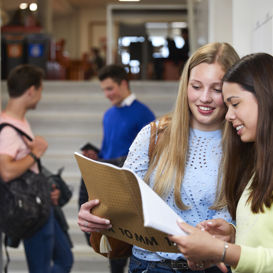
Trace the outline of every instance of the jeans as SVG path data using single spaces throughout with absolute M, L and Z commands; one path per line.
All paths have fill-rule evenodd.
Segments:
M 189 270 L 191 269 L 185 270 L 177 270 L 173 269 L 170 267 L 161 263 L 154 261 L 147 261 L 139 259 L 135 256 L 131 256 L 130 260 L 129 269 L 129 273 L 221 273 L 220 269 L 216 268 L 218 267 L 213 267 L 205 270 L 195 271 Z
M 113 273 L 123 273 L 127 262 L 127 258 L 120 258 L 116 259 L 109 259 L 110 265 L 110 272 Z
M 55 218 L 52 210 L 50 214 L 49 218 L 46 224 L 30 238 L 24 240 L 24 245 L 29 271 L 29 273 L 69 273 L 72 267 L 73 263 L 73 255 L 71 251 L 68 239 L 64 232 L 61 229 L 58 223 Z

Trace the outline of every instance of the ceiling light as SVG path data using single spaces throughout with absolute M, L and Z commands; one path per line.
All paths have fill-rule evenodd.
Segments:
M 38 7 L 36 3 L 32 3 L 29 5 L 29 9 L 32 11 L 36 11 Z
M 121 2 L 139 2 L 141 0 L 118 0 Z
M 172 22 L 171 24 L 173 28 L 186 28 L 187 27 L 187 23 L 185 22 Z
M 23 10 L 27 8 L 28 6 L 28 4 L 26 3 L 21 3 L 19 6 L 19 8 Z

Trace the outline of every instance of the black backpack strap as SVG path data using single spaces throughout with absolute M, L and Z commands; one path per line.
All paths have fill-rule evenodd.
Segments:
M 8 266 L 10 262 L 10 258 L 7 247 L 8 245 L 8 238 L 6 234 L 4 237 L 4 246 L 6 257 L 6 262 L 4 268 L 4 273 L 8 273 Z
M 0 132 L 4 127 L 8 126 L 11 127 L 17 131 L 20 135 L 25 136 L 28 140 L 32 141 L 33 139 L 28 135 L 20 129 L 11 124 L 7 123 L 1 123 L 0 126 Z
M 32 141 L 33 139 L 27 134 L 20 129 L 13 125 L 9 123 L 4 123 L 6 122 L 0 124 L 0 133 L 2 129 L 7 126 L 11 127 L 15 130 L 21 135 L 26 137 L 28 140 Z M 41 171 L 41 163 L 39 158 L 37 161 L 37 162 L 40 173 Z

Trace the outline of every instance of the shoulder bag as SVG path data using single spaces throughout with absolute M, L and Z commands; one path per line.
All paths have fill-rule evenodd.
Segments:
M 24 239 L 30 237 L 44 225 L 48 219 L 51 207 L 50 188 L 46 177 L 41 172 L 37 174 L 29 170 L 22 175 L 9 182 L 5 182 L 0 179 L 0 231 L 4 233 L 9 237 L 16 239 Z M 8 126 L 12 127 L 21 135 L 26 137 L 30 140 L 32 140 L 29 136 L 19 129 L 8 123 L 2 123 L 0 126 L 0 132 L 3 127 Z

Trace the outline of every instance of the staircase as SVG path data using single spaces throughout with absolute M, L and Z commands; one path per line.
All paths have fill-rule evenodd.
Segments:
M 80 173 L 73 155 L 74 152 L 80 152 L 80 147 L 87 142 L 91 142 L 98 147 L 100 147 L 102 136 L 102 116 L 106 109 L 110 107 L 109 100 L 105 99 L 97 81 L 89 82 L 51 81 L 45 81 L 42 98 L 35 111 L 29 111 L 27 117 L 31 125 L 35 135 L 41 135 L 46 138 L 49 144 L 48 150 L 42 159 L 43 164 L 52 172 L 56 172 L 59 168 L 64 166 L 63 177 L 73 190 L 73 196 L 70 202 L 63 208 L 70 227 L 70 234 L 75 247 L 73 248 L 74 258 L 73 273 L 85 273 L 89 272 L 100 273 L 104 273 L 109 272 L 108 261 L 103 257 L 95 253 L 87 244 L 84 235 L 77 226 L 78 198 L 78 194 L 80 179 Z M 131 84 L 131 89 L 136 95 L 138 99 L 148 105 L 155 114 L 158 117 L 171 110 L 176 98 L 178 87 L 178 82 L 153 82 L 133 81 Z M 9 270 L 13 273 L 28 273 L 22 243 L 18 249 L 9 248 L 11 259 Z M 6 83 L 2 81 L 2 105 L 4 106 L 7 100 Z

